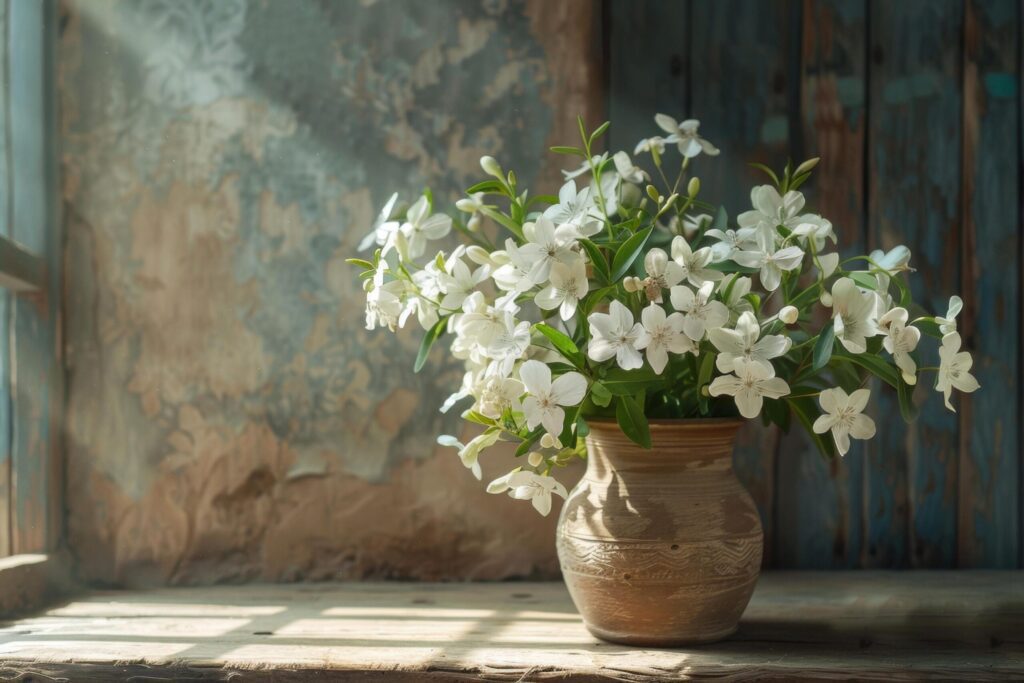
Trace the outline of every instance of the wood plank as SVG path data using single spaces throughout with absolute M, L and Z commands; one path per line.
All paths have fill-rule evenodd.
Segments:
M 1021 362 L 1020 215 L 1017 203 L 1007 200 L 1018 193 L 1021 179 L 1018 157 L 1005 151 L 1019 147 L 1019 93 L 1020 5 L 1017 0 L 967 1 L 965 21 L 963 174 L 963 296 L 965 304 L 961 332 L 965 345 L 975 353 L 974 373 L 983 387 L 979 392 L 961 397 L 957 559 L 959 567 L 1017 567 L 1020 540 L 1019 511 L 1020 442 L 1019 438 Z
M 0 627 L 0 677 L 15 678 L 32 674 L 79 680 L 144 676 L 148 681 L 181 678 L 257 680 L 366 679 L 377 674 L 384 680 L 419 678 L 511 680 L 687 680 L 721 676 L 724 680 L 876 678 L 914 680 L 930 677 L 989 681 L 1024 675 L 1024 640 L 1019 629 L 1024 601 L 1024 576 L 1019 572 L 782 572 L 763 575 L 735 638 L 714 645 L 689 649 L 648 650 L 601 643 L 586 632 L 562 583 L 407 584 L 386 583 L 254 585 L 97 592 Z
M 608 116 L 612 123 L 608 133 L 610 150 L 625 150 L 631 154 L 638 140 L 660 133 L 653 120 L 655 113 L 664 113 L 681 120 L 690 112 L 688 97 L 690 61 L 689 47 L 690 43 L 689 3 L 670 0 L 610 0 L 604 38 L 607 42 Z
M 9 44 L 12 62 L 18 66 L 11 72 L 11 96 L 14 107 L 11 113 L 12 153 L 20 172 L 14 177 L 12 238 L 31 252 L 44 256 L 47 289 L 13 299 L 12 381 L 13 420 L 12 471 L 12 551 L 16 553 L 43 553 L 56 543 L 50 530 L 57 524 L 53 518 L 54 468 L 58 454 L 56 450 L 55 409 L 61 401 L 59 386 L 62 371 L 56 362 L 59 277 L 59 232 L 54 224 L 56 195 L 54 165 L 53 126 L 52 100 L 46 95 L 46 86 L 51 83 L 52 59 L 47 56 L 56 22 L 43 19 L 53 14 L 53 3 L 15 2 L 10 5 Z
M 767 180 L 762 174 L 748 166 L 748 162 L 757 161 L 779 169 L 791 154 L 799 154 L 799 96 L 800 4 L 776 1 L 752 3 L 732 0 L 709 3 L 693 3 L 690 57 L 692 63 L 691 116 L 702 121 L 701 133 L 721 149 L 721 156 L 713 159 L 697 157 L 693 172 L 701 178 L 703 195 L 707 201 L 724 203 L 731 218 L 748 209 L 750 188 Z M 753 422 L 742 430 L 734 456 L 735 471 L 756 500 L 765 526 L 765 565 L 773 566 L 778 525 L 775 519 L 775 473 L 777 434 Z
M 866 79 L 866 3 L 862 0 L 805 1 L 802 20 L 803 43 L 801 92 L 805 157 L 822 157 L 812 181 L 802 189 L 807 196 L 809 210 L 818 212 L 832 221 L 839 239 L 838 248 L 843 257 L 865 252 L 865 233 L 863 173 L 864 163 Z M 777 534 L 778 564 L 785 567 L 818 568 L 857 567 L 861 560 L 863 531 L 862 510 L 863 446 L 856 442 L 844 458 L 824 460 L 803 430 L 796 427 L 781 440 L 776 487 L 779 500 L 777 526 L 786 532 Z
M 900 3 L 872 3 L 870 20 L 869 157 L 869 215 L 871 247 L 888 248 L 903 243 L 910 247 L 916 272 L 909 278 L 916 300 L 930 310 L 945 313 L 949 296 L 960 290 L 960 169 L 961 85 L 960 52 L 949 47 L 961 44 L 963 3 L 914 0 Z M 943 408 L 941 397 L 931 392 L 932 376 L 925 376 L 918 386 L 918 399 L 928 399 L 917 422 L 906 426 L 900 418 L 895 397 L 885 390 L 876 395 L 878 436 L 867 444 L 866 491 L 867 566 L 950 567 L 955 561 L 958 440 L 957 416 Z M 937 366 L 936 343 L 927 340 L 921 344 L 923 366 Z

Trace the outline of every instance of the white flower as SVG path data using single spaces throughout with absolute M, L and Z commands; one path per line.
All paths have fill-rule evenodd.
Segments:
M 643 326 L 639 323 L 634 324 L 634 317 L 627 307 L 617 300 L 612 300 L 608 313 L 592 313 L 588 318 L 591 337 L 588 347 L 588 355 L 593 361 L 602 362 L 614 357 L 621 368 L 628 370 L 642 367 L 643 361 L 638 349 L 643 348 L 648 341 Z
M 552 381 L 550 368 L 542 362 L 535 360 L 527 360 L 520 369 L 520 378 L 529 395 L 523 400 L 523 411 L 529 429 L 534 429 L 541 424 L 549 434 L 556 435 L 561 433 L 565 416 L 562 406 L 576 406 L 583 400 L 587 389 L 586 379 L 579 372 L 568 372 Z
M 879 250 L 873 250 L 869 255 L 870 260 L 885 272 L 875 272 L 875 277 L 879 284 L 879 290 L 884 291 L 888 290 L 891 274 L 896 272 L 913 270 L 908 266 L 911 255 L 910 249 L 903 245 L 899 245 L 886 252 Z
M 759 340 L 761 329 L 753 313 L 745 312 L 739 318 L 735 330 L 720 328 L 709 330 L 709 340 L 720 351 L 716 359 L 716 366 L 720 372 L 731 372 L 737 359 L 758 362 L 771 369 L 770 359 L 784 355 L 790 349 L 792 342 L 788 337 L 781 335 L 767 335 Z
M 794 235 L 804 239 L 806 243 L 812 244 L 816 253 L 820 253 L 824 248 L 829 238 L 834 245 L 837 241 L 831 222 L 820 216 L 809 214 L 799 217 L 800 221 L 792 231 Z
M 875 313 L 875 300 L 873 296 L 861 292 L 852 279 L 840 278 L 833 285 L 831 295 L 833 311 L 835 336 L 850 353 L 863 353 L 866 349 L 867 338 L 878 334 L 879 330 L 873 317 Z
M 515 293 L 522 293 L 532 288 L 535 284 L 530 277 L 530 272 L 534 264 L 513 240 L 508 237 L 505 244 L 505 250 L 494 251 L 491 255 L 492 259 L 501 263 L 491 276 L 496 285 L 503 291 Z
M 740 265 L 753 268 L 760 268 L 760 278 L 762 286 L 769 292 L 776 290 L 780 285 L 782 272 L 793 270 L 800 266 L 804 253 L 799 247 L 793 246 L 786 247 L 776 250 L 775 245 L 775 229 L 763 223 L 758 229 L 756 238 L 757 246 L 756 250 L 737 251 L 732 256 L 733 260 Z
M 428 240 L 434 240 L 442 238 L 447 235 L 451 228 L 452 220 L 449 216 L 442 214 L 428 215 L 430 206 L 426 196 L 421 196 L 419 200 L 410 207 L 406 214 L 406 220 L 400 227 L 397 235 L 404 237 L 405 249 L 401 249 L 400 242 L 389 242 L 384 249 L 385 253 L 389 251 L 392 245 L 399 246 L 398 252 L 406 259 L 416 259 L 423 255 Z
M 446 294 L 440 303 L 441 308 L 451 311 L 460 309 L 468 296 L 472 293 L 479 284 L 488 277 L 489 271 L 488 266 L 482 266 L 472 271 L 461 258 L 456 257 L 449 259 L 446 265 L 446 272 L 438 273 L 438 281 L 441 291 Z
M 593 167 L 600 167 L 608 158 L 608 153 L 603 153 L 593 158 L 593 166 L 590 161 L 585 159 L 577 169 L 570 171 L 562 170 L 562 174 L 566 180 L 571 180 L 591 172 Z
M 935 321 L 939 324 L 939 328 L 943 335 L 947 335 L 957 331 L 957 326 L 956 319 L 963 307 L 962 299 L 955 295 L 950 298 L 947 312 L 945 317 L 936 316 Z
M 729 311 L 723 303 L 711 299 L 714 286 L 714 282 L 707 282 L 699 288 L 696 294 L 688 287 L 684 285 L 678 285 L 670 289 L 670 296 L 673 307 L 684 314 L 683 330 L 689 338 L 696 342 L 702 340 L 707 330 L 722 327 L 729 320 Z
M 521 500 L 530 500 L 535 509 L 541 514 L 545 516 L 550 512 L 552 504 L 551 494 L 555 493 L 564 499 L 567 495 L 567 491 L 563 485 L 552 477 L 538 474 L 530 471 L 515 470 L 491 482 L 487 487 L 488 493 L 499 494 L 509 490 L 510 497 Z
M 850 446 L 850 437 L 858 439 L 871 439 L 875 434 L 875 424 L 871 418 L 863 413 L 870 396 L 869 389 L 858 389 L 848 395 L 842 388 L 838 387 L 821 391 L 819 398 L 820 404 L 825 413 L 817 418 L 813 425 L 813 432 L 821 434 L 831 430 L 839 455 L 846 455 Z
M 405 286 L 402 282 L 395 280 L 385 283 L 384 278 L 389 267 L 382 259 L 372 279 L 366 281 L 363 286 L 367 288 L 365 314 L 366 330 L 372 330 L 379 326 L 386 326 L 393 332 L 403 310 L 403 306 L 400 294 L 404 293 Z
M 582 257 L 571 249 L 571 240 L 566 238 L 564 229 L 556 229 L 553 223 L 546 216 L 540 216 L 535 223 L 528 223 L 523 226 L 524 237 L 529 241 L 519 249 L 519 255 L 532 263 L 529 273 L 529 278 L 533 283 L 538 285 L 547 282 L 552 264 L 559 262 L 566 263 L 571 259 L 578 259 Z
M 463 314 L 458 317 L 454 325 L 456 333 L 459 337 L 465 338 L 468 344 L 485 348 L 491 345 L 506 329 L 506 315 L 514 315 L 514 312 L 501 310 L 488 305 L 483 293 L 478 291 L 471 294 L 463 304 Z
M 666 252 L 659 248 L 653 248 L 645 255 L 644 264 L 647 278 L 641 282 L 647 297 L 651 301 L 659 303 L 663 301 L 662 289 L 669 289 L 682 281 L 685 276 L 685 269 L 674 261 L 670 261 Z
M 576 311 L 579 300 L 586 295 L 589 289 L 585 262 L 580 258 L 575 258 L 569 264 L 557 262 L 552 265 L 549 275 L 550 285 L 536 294 L 535 301 L 538 306 L 545 310 L 559 309 L 561 319 L 566 321 L 571 319 Z
M 391 236 L 399 230 L 400 222 L 392 220 L 394 209 L 398 199 L 398 194 L 396 191 L 389 199 L 379 213 L 373 225 L 369 234 L 365 236 L 356 249 L 361 252 L 365 250 L 375 243 L 382 246 L 386 244 Z
M 471 231 L 478 231 L 482 220 L 482 213 L 485 203 L 483 199 L 485 195 L 482 192 L 473 194 L 468 197 L 457 200 L 456 204 L 456 208 L 461 211 L 470 214 L 466 226 Z
M 733 396 L 740 413 L 744 417 L 750 419 L 759 415 L 763 405 L 763 397 L 777 399 L 789 393 L 790 389 L 788 385 L 783 379 L 774 377 L 774 371 L 770 365 L 766 366 L 760 363 L 737 358 L 733 364 L 734 375 L 719 376 L 709 385 L 709 392 L 712 396 L 727 395 Z
M 718 281 L 724 277 L 724 273 L 706 267 L 712 260 L 712 252 L 710 247 L 704 247 L 693 251 L 684 236 L 676 235 L 671 244 L 671 252 L 673 260 L 681 267 L 687 280 L 693 285 L 698 287 L 709 281 Z
M 719 151 L 714 145 L 698 135 L 699 121 L 695 119 L 690 119 L 677 123 L 675 119 L 664 114 L 656 114 L 655 121 L 660 128 L 670 134 L 665 139 L 665 143 L 677 143 L 680 153 L 687 158 L 697 157 L 702 151 L 709 156 L 719 155 Z
M 558 225 L 569 223 L 581 223 L 586 221 L 588 212 L 595 206 L 590 187 L 585 187 L 577 193 L 575 181 L 570 180 L 561 187 L 558 194 L 559 203 L 549 207 L 543 212 L 543 216 Z
M 805 197 L 799 192 L 794 190 L 787 192 L 784 196 L 780 196 L 776 188 L 770 185 L 755 186 L 751 191 L 751 203 L 754 209 L 740 214 L 737 218 L 738 225 L 743 228 L 765 226 L 771 228 L 774 235 L 776 227 L 781 225 L 791 230 L 795 229 L 798 224 L 804 222 L 805 217 L 798 215 L 805 203 Z
M 647 359 L 652 368 L 657 374 L 661 374 L 668 362 L 668 352 L 679 354 L 687 352 L 696 353 L 696 348 L 692 341 L 683 333 L 684 318 L 681 313 L 675 312 L 666 316 L 665 311 L 654 302 L 641 311 L 641 318 L 646 334 L 645 344 Z
M 471 470 L 477 480 L 481 479 L 482 474 L 478 459 L 480 452 L 496 443 L 501 433 L 499 429 L 489 429 L 466 444 L 462 444 L 455 437 L 448 435 L 442 435 L 437 438 L 437 443 L 442 446 L 459 448 L 458 454 L 464 466 Z
M 940 363 L 936 385 L 936 389 L 943 393 L 946 407 L 955 412 L 950 400 L 952 389 L 955 388 L 962 392 L 971 393 L 981 387 L 977 380 L 970 372 L 973 363 L 973 359 L 968 352 L 959 350 L 961 345 L 961 339 L 959 333 L 953 332 L 944 336 L 939 351 Z
M 517 322 L 511 312 L 504 312 L 503 329 L 491 342 L 486 349 L 487 356 L 494 360 L 499 362 L 499 371 L 503 376 L 507 376 L 511 370 L 513 363 L 523 357 L 530 344 L 530 336 L 531 324 L 527 321 Z
M 666 139 L 660 136 L 651 136 L 653 137 L 643 139 L 638 142 L 634 150 L 634 155 L 645 153 L 650 153 L 654 150 L 656 150 L 658 154 L 663 154 L 666 146 Z
M 635 165 L 628 155 L 625 151 L 618 151 L 613 156 L 613 160 L 616 171 L 621 179 L 630 183 L 638 184 L 642 183 L 648 179 L 647 173 L 639 167 Z
M 735 231 L 731 229 L 724 230 L 716 229 L 709 229 L 705 233 L 708 237 L 720 240 L 710 247 L 712 255 L 712 262 L 719 262 L 729 259 L 737 251 L 756 247 L 756 230 L 752 228 L 741 228 Z
M 795 307 L 791 305 L 788 305 L 779 310 L 778 316 L 779 320 L 783 322 L 784 324 L 789 325 L 796 323 L 799 318 L 799 310 Z
M 901 307 L 891 309 L 878 320 L 879 327 L 887 335 L 883 342 L 883 346 L 892 356 L 906 383 L 912 385 L 916 383 L 916 364 L 910 354 L 918 345 L 921 334 L 917 328 L 907 325 L 909 317 L 907 310 Z
M 520 396 L 524 393 L 524 386 L 520 381 L 514 378 L 492 376 L 484 378 L 477 398 L 476 409 L 481 414 L 494 419 L 499 419 L 507 408 L 517 412 L 521 407 L 519 400 Z
M 817 256 L 817 261 L 816 265 L 820 265 L 820 275 L 823 280 L 828 278 L 837 270 L 839 263 L 839 253 L 831 253 L 829 254 L 821 254 Z

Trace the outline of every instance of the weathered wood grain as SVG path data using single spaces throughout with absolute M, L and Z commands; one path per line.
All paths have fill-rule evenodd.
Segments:
M 1024 579 L 1019 572 L 833 573 L 768 573 L 762 579 L 734 639 L 701 648 L 645 650 L 602 643 L 586 632 L 561 583 L 252 585 L 93 593 L 38 616 L 11 622 L 0 628 L 0 675 L 10 679 L 33 674 L 84 681 L 139 676 L 148 680 L 193 679 L 210 680 L 379 680 L 440 679 L 619 681 L 687 680 L 714 677 L 724 680 L 803 679 L 917 680 L 924 678 L 995 680 L 1024 676 L 1024 641 L 1018 627 L 1024 615 Z
M 1020 165 L 1016 154 L 1000 151 L 1019 147 L 1019 95 L 1020 4 L 1014 0 L 967 1 L 965 23 L 962 207 L 963 217 L 963 260 L 962 283 L 965 307 L 961 329 L 964 344 L 974 352 L 974 373 L 983 387 L 977 393 L 961 396 L 957 555 L 958 567 L 1016 567 L 1020 541 L 1018 505 L 1021 460 L 1020 421 L 1021 341 L 1019 335 L 1021 319 L 1020 209 L 1010 200 L 1020 189 Z
M 701 132 L 722 150 L 718 158 L 697 157 L 694 173 L 702 179 L 702 194 L 710 201 L 724 204 L 732 218 L 749 208 L 749 187 L 768 181 L 765 176 L 747 165 L 754 160 L 778 168 L 785 164 L 788 155 L 799 153 L 799 4 L 778 2 L 731 2 L 691 3 L 693 33 L 689 48 L 692 62 L 691 115 L 702 122 Z M 775 472 L 777 435 L 759 424 L 749 423 L 740 434 L 734 459 L 738 476 L 755 497 L 765 527 L 766 563 L 773 563 L 772 551 L 779 526 L 774 518 L 776 481 Z
M 692 83 L 690 73 L 691 60 L 690 3 L 659 0 L 612 0 L 608 4 L 608 17 L 604 31 L 608 54 L 607 72 L 608 112 L 612 125 L 609 131 L 609 148 L 616 150 L 623 149 L 631 154 L 638 140 L 660 133 L 653 120 L 654 113 L 664 113 L 681 120 L 690 114 L 689 89 Z
M 932 311 L 945 312 L 949 296 L 960 289 L 960 156 L 961 96 L 960 51 L 949 46 L 960 45 L 963 3 L 914 1 L 899 3 L 872 3 L 870 20 L 869 169 L 869 197 L 870 247 L 887 248 L 906 243 L 912 250 L 915 273 L 909 278 L 917 301 Z M 955 557 L 958 452 L 957 419 L 931 390 L 932 376 L 925 376 L 918 386 L 918 399 L 929 399 L 916 423 L 904 425 L 891 392 L 878 392 L 878 435 L 867 444 L 865 519 L 867 531 L 866 566 L 953 566 Z M 937 365 L 934 340 L 921 343 L 923 365 Z
M 864 252 L 865 238 L 863 167 L 865 133 L 866 43 L 866 3 L 862 0 L 805 1 L 802 14 L 801 107 L 804 157 L 822 157 L 811 182 L 803 188 L 810 208 L 832 221 L 839 239 L 838 249 L 843 257 Z M 776 562 L 778 566 L 812 568 L 857 567 L 861 559 L 863 530 L 862 509 L 863 448 L 856 441 L 846 457 L 829 460 L 823 458 L 802 429 L 796 426 L 783 438 L 779 448 L 776 486 L 779 503 L 776 524 L 782 531 L 776 535 Z

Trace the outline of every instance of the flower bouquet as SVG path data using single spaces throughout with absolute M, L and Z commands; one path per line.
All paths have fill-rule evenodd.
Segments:
M 480 478 L 479 454 L 500 441 L 513 441 L 524 464 L 489 484 L 486 490 L 530 501 L 541 514 L 549 513 L 552 494 L 568 495 L 552 473 L 575 458 L 586 457 L 586 437 L 594 420 L 612 420 L 635 445 L 651 448 L 651 420 L 741 416 L 790 429 L 795 417 L 824 455 L 846 454 L 852 439 L 871 439 L 876 425 L 865 411 L 877 378 L 897 394 L 903 418 L 913 418 L 912 388 L 926 374 L 949 408 L 952 389 L 971 392 L 979 388 L 956 327 L 962 303 L 955 295 L 942 317 L 918 309 L 906 281 L 911 255 L 906 246 L 843 258 L 835 251 L 836 233 L 830 220 L 807 210 L 801 188 L 811 177 L 817 158 L 776 171 L 755 163 L 770 182 L 751 189 L 751 207 L 731 220 L 725 210 L 703 200 L 692 162 L 720 152 L 698 133 L 698 122 L 656 115 L 662 134 L 639 141 L 632 156 L 649 155 L 648 173 L 625 151 L 598 153 L 594 150 L 610 124 L 588 133 L 580 119 L 580 143 L 551 151 L 575 159 L 557 196 L 530 193 L 491 156 L 480 159 L 488 178 L 470 187 L 452 215 L 436 212 L 429 190 L 406 209 L 392 195 L 361 248 L 377 247 L 368 259 L 352 259 L 365 283 L 367 328 L 401 328 L 414 317 L 425 332 L 414 367 L 419 370 L 441 337 L 450 337 L 450 353 L 466 362 L 463 384 L 440 408 L 445 411 L 462 402 L 464 419 L 482 426 L 482 432 L 465 445 L 452 436 L 441 436 L 438 443 L 456 448 L 464 465 Z M 922 335 L 936 339 L 939 365 L 923 368 L 917 354 Z M 454 229 L 464 242 L 449 252 L 429 247 Z M 675 147 L 681 160 L 669 163 Z

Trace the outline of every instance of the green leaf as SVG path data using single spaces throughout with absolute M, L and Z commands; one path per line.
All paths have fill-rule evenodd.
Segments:
M 544 432 L 543 426 L 538 426 L 537 428 L 530 432 L 527 436 L 517 448 L 515 452 L 515 456 L 518 457 L 525 455 L 540 438 Z
M 585 363 L 584 357 L 577 346 L 568 336 L 556 329 L 544 323 L 538 323 L 534 327 L 550 341 L 556 350 L 560 353 L 576 367 L 583 368 Z
M 937 323 L 932 320 L 918 320 L 913 323 L 913 326 L 916 327 L 924 334 L 934 338 L 940 339 L 944 336 Z
M 610 272 L 607 259 L 598 246 L 588 239 L 581 239 L 579 242 L 587 253 L 588 257 L 593 265 L 595 274 L 598 278 L 599 284 L 604 285 L 610 283 Z
M 537 195 L 530 198 L 526 205 L 529 207 L 537 203 L 544 203 L 550 205 L 555 205 L 559 203 L 559 200 L 557 196 L 546 194 L 540 194 L 542 195 Z
M 713 219 L 710 227 L 711 229 L 726 230 L 728 226 L 728 214 L 723 206 L 719 206 Z
M 845 351 L 837 351 L 832 358 L 858 365 L 884 381 L 891 386 L 898 389 L 898 385 L 901 380 L 900 374 L 896 368 L 888 363 L 879 356 L 868 353 L 852 354 Z
M 576 427 L 576 433 L 577 437 L 582 438 L 586 437 L 590 432 L 588 423 L 585 420 L 580 414 L 577 418 Z
M 860 271 L 857 271 L 849 273 L 849 277 L 860 286 L 866 288 L 866 289 L 877 290 L 878 284 L 876 277 L 871 273 Z
M 498 211 L 486 206 L 479 209 L 483 214 L 489 217 L 505 227 L 521 240 L 523 236 L 521 227 L 510 218 Z
M 708 351 L 704 353 L 699 370 L 697 383 L 698 399 L 702 414 L 707 414 L 709 399 L 704 395 L 701 389 L 710 382 L 715 365 L 716 353 Z
M 475 411 L 469 410 L 462 414 L 462 418 L 470 422 L 490 427 L 497 424 L 495 420 L 485 416 Z
M 918 408 L 913 401 L 913 395 L 914 387 L 908 384 L 900 375 L 897 388 L 897 392 L 901 414 L 904 420 L 909 423 L 915 421 L 918 415 Z
M 590 397 L 592 402 L 599 407 L 607 407 L 611 402 L 613 398 L 613 395 L 609 389 L 601 382 L 594 382 L 590 388 Z
M 651 448 L 651 440 L 648 422 L 644 413 L 643 405 L 634 396 L 620 396 L 617 401 L 616 412 L 616 419 L 624 434 L 636 444 L 646 449 Z
M 616 252 L 612 264 L 612 268 L 610 280 L 617 283 L 628 271 L 643 249 L 653 230 L 653 226 L 634 234 L 622 244 Z
M 427 332 L 422 341 L 415 361 L 414 372 L 419 372 L 425 364 L 431 348 L 436 341 L 444 332 L 447 326 L 448 315 L 439 319 L 437 323 Z
M 834 320 L 830 320 L 823 330 L 820 332 L 813 351 L 813 362 L 812 367 L 816 372 L 826 366 L 831 358 L 834 346 L 835 337 Z
M 829 433 L 821 434 L 815 433 L 813 429 L 814 422 L 820 413 L 814 400 L 810 397 L 785 399 L 792 411 L 822 455 L 831 458 L 836 456 L 834 441 Z
M 594 142 L 604 134 L 609 128 L 611 121 L 607 121 L 602 124 L 591 134 L 589 138 L 589 142 L 590 146 L 593 146 Z
M 776 187 L 782 186 L 777 176 L 773 170 L 767 166 L 760 163 L 752 162 L 748 164 L 752 167 L 762 171 L 768 175 L 773 181 Z
M 707 263 L 704 267 L 715 271 L 729 273 L 752 274 L 759 273 L 760 269 L 751 267 L 743 266 L 732 261 L 720 261 L 722 262 Z
M 558 438 L 561 443 L 565 446 L 571 446 L 575 441 L 575 437 L 573 433 L 573 428 L 576 424 L 580 409 L 580 406 L 574 406 L 563 409 L 565 414 L 562 431 Z
M 348 258 L 344 262 L 369 270 L 375 270 L 375 265 L 371 262 L 363 259 L 355 258 Z
M 646 367 L 638 370 L 623 370 L 619 368 L 611 368 L 601 380 L 601 384 L 612 394 L 616 396 L 630 396 L 647 389 L 662 386 L 665 382 L 665 377 L 655 374 L 652 369 Z
M 553 146 L 548 149 L 553 152 L 559 154 L 585 157 L 585 154 L 583 150 L 577 147 L 567 146 Z
M 491 193 L 507 195 L 505 188 L 499 181 L 491 179 L 482 181 L 472 186 L 466 190 L 466 195 L 472 195 L 478 193 Z

